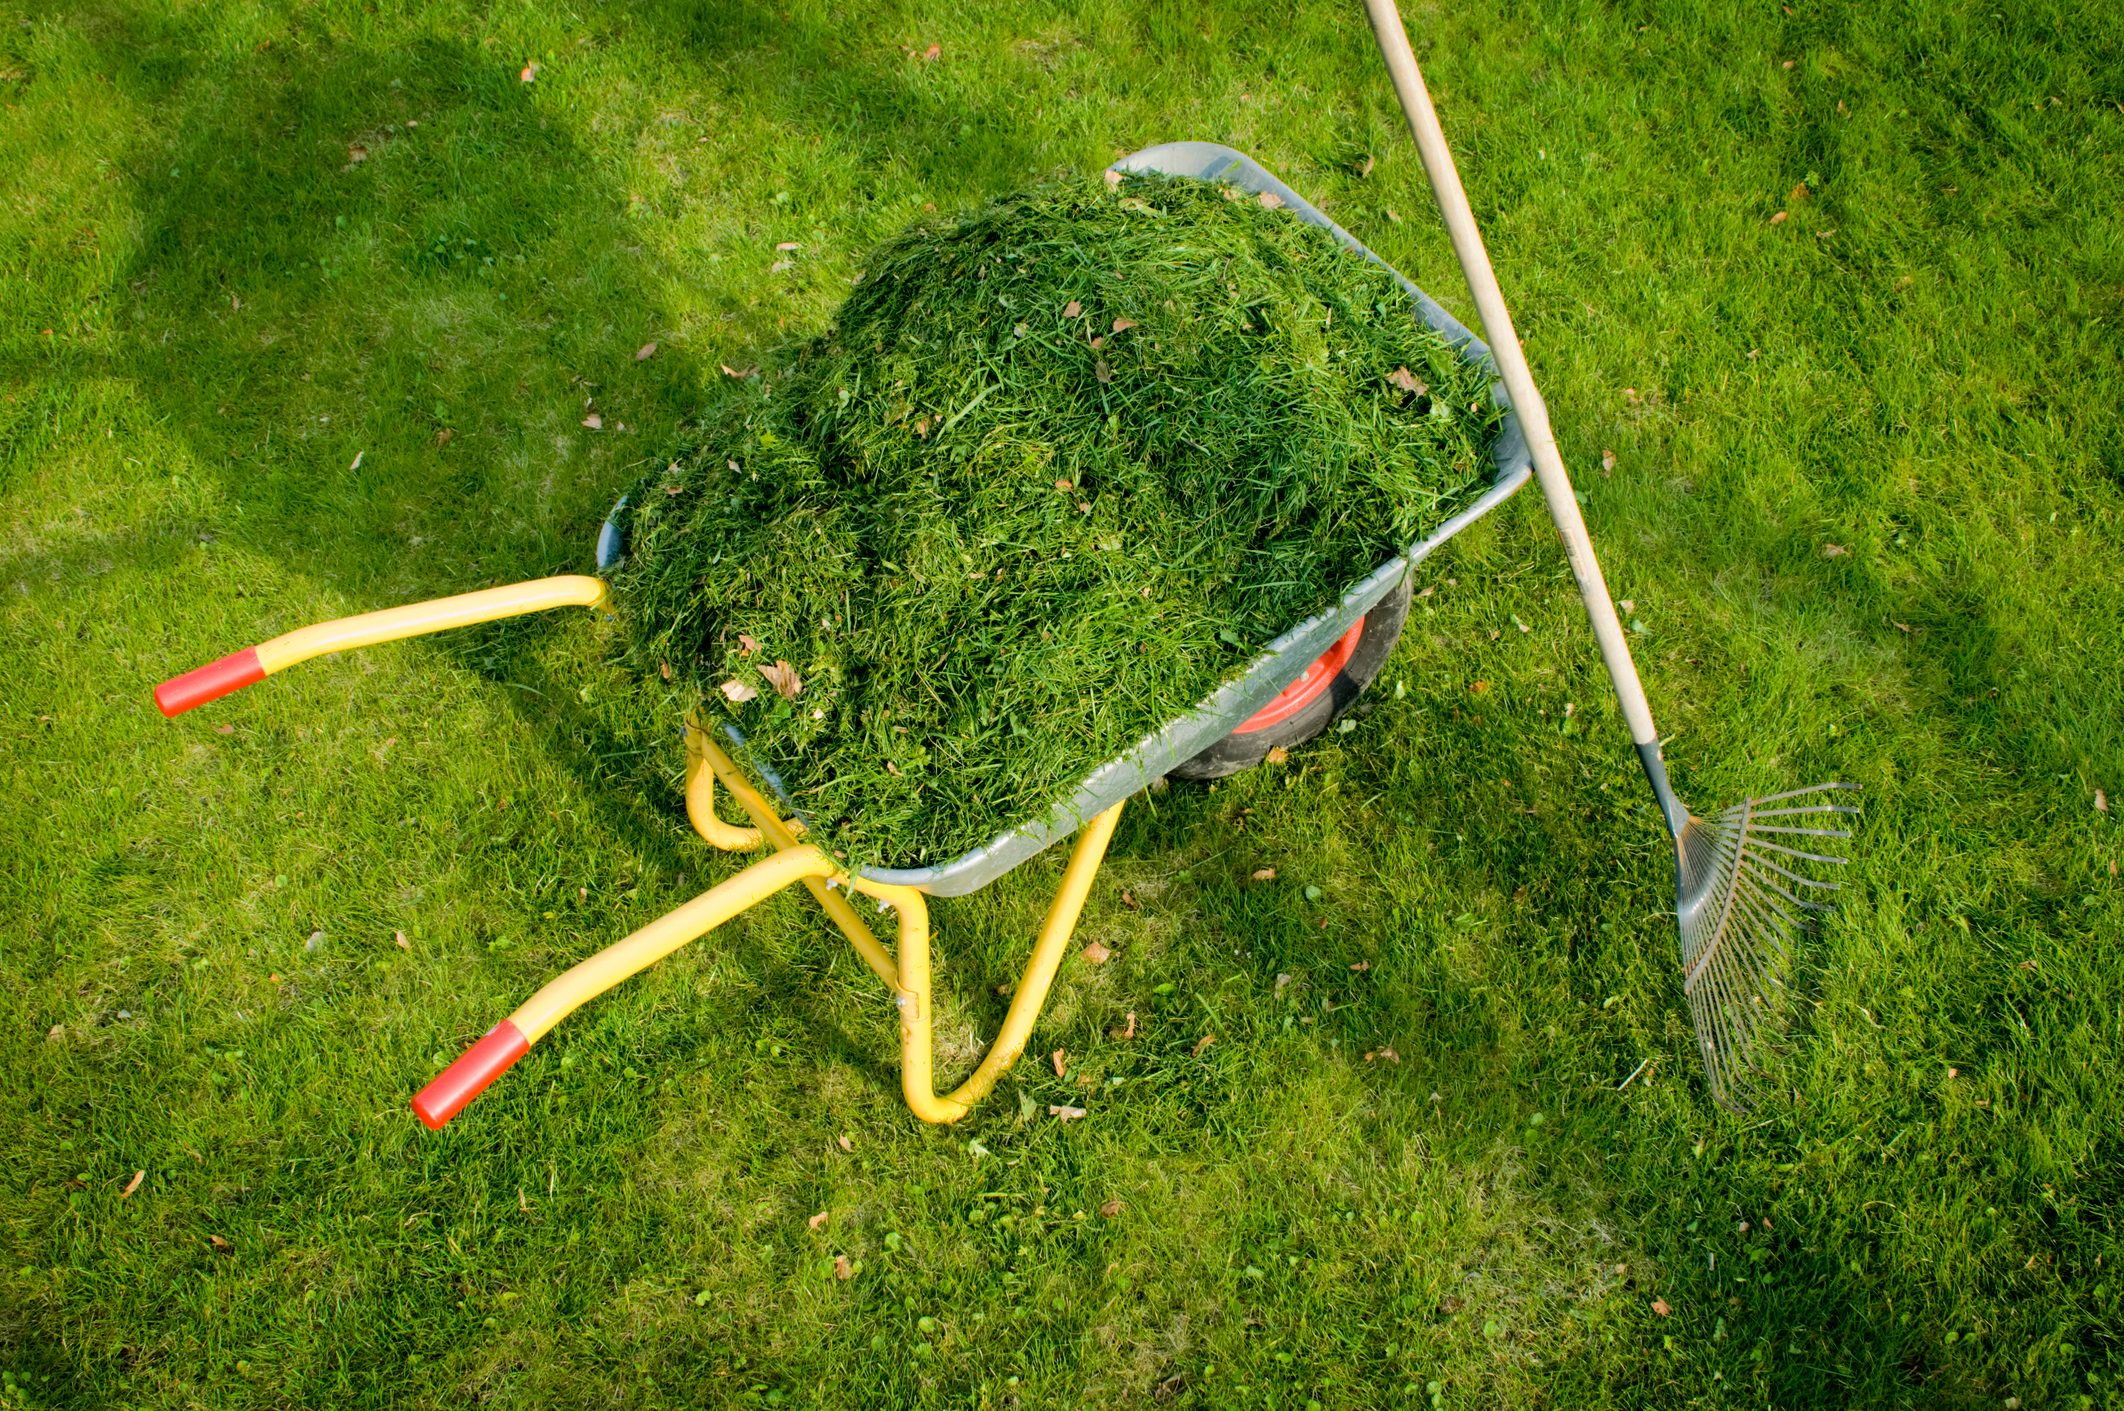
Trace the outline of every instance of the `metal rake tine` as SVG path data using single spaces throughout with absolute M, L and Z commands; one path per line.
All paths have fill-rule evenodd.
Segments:
M 1851 838 L 1850 830 L 1811 828 L 1774 825 L 1756 826 L 1750 823 L 1750 834 L 1766 833 L 1770 834 L 1843 838 Z
M 1821 804 L 1779 809 L 1760 809 L 1752 810 L 1752 817 L 1759 818 L 1806 814 L 1837 813 L 1859 815 L 1864 811 L 1857 806 L 1836 804 Z
M 1821 889 L 1838 890 L 1842 889 L 1842 883 L 1819 880 L 1793 872 L 1766 858 L 1754 858 L 1754 864 L 1775 872 L 1793 882 L 1802 885 Z
M 1833 790 L 1861 791 L 1862 786 L 1856 783 L 1840 782 L 1830 782 L 1805 787 L 1749 800 L 1750 805 L 1776 802 L 1809 794 Z
M 1758 850 L 1773 851 L 1786 856 L 1802 860 L 1826 864 L 1847 865 L 1849 858 L 1828 855 L 1807 853 L 1778 844 L 1758 840 L 1751 843 L 1751 851 Z
M 1767 880 L 1752 877 L 1747 879 L 1747 885 L 1775 893 L 1791 904 L 1812 911 L 1825 911 L 1833 909 L 1829 904 L 1807 900 L 1786 891 L 1775 883 Z

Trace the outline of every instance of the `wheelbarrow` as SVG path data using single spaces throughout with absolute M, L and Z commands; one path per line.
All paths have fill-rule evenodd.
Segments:
M 696 715 L 685 722 L 685 803 L 690 823 L 710 846 L 733 853 L 768 848 L 770 854 L 549 982 L 420 1091 L 411 1104 L 428 1127 L 440 1128 L 578 1007 L 774 894 L 801 883 L 890 992 L 898 1011 L 904 1097 L 917 1118 L 934 1123 L 956 1122 L 990 1091 L 1023 1051 L 1042 1009 L 1127 798 L 1162 777 L 1215 778 L 1258 764 L 1273 750 L 1309 740 L 1351 705 L 1381 667 L 1407 616 L 1411 568 L 1519 488 L 1532 474 L 1530 450 L 1485 345 L 1399 272 L 1415 318 L 1446 337 L 1464 359 L 1492 372 L 1492 396 L 1503 411 L 1489 487 L 1433 534 L 1364 573 L 1333 607 L 1285 631 L 1244 671 L 1192 711 L 1087 775 L 1075 792 L 1044 817 L 934 868 L 847 868 L 804 838 L 805 826 L 770 770 L 746 759 L 745 740 L 732 724 L 711 731 Z M 999 1032 L 972 1074 L 946 1095 L 936 1093 L 932 1054 L 932 975 L 927 897 L 968 895 L 1072 834 L 1073 851 Z M 305 627 L 165 682 L 155 692 L 163 713 L 173 716 L 312 657 L 562 606 L 605 607 L 609 597 L 602 577 L 567 574 Z M 1114 163 L 1114 170 L 1194 178 L 1273 195 L 1298 216 L 1331 232 L 1345 247 L 1383 264 L 1360 242 L 1247 156 L 1214 143 L 1184 142 L 1151 147 Z M 602 574 L 626 555 L 624 499 L 600 532 L 595 563 Z M 852 903 L 858 895 L 896 913 L 896 945 L 888 951 Z M 750 820 L 748 827 L 723 820 L 714 807 L 718 781 Z

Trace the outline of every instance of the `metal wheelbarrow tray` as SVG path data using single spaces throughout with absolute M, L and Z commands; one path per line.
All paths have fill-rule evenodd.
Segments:
M 903 1092 L 916 1115 L 931 1122 L 954 1122 L 994 1086 L 1028 1041 L 1126 799 L 1240 730 L 1353 633 L 1371 611 L 1406 582 L 1411 567 L 1527 482 L 1533 467 L 1527 443 L 1484 344 L 1409 280 L 1388 268 L 1407 291 L 1416 317 L 1445 337 L 1464 359 L 1493 372 L 1492 394 L 1504 415 L 1491 451 L 1495 477 L 1478 498 L 1424 539 L 1365 573 L 1334 606 L 1274 638 L 1251 666 L 1186 715 L 1088 774 L 1074 794 L 1041 818 L 935 867 L 843 869 L 818 847 L 800 841 L 804 828 L 770 770 L 740 768 L 745 742 L 733 725 L 721 727 L 730 748 L 715 743 L 696 718 L 687 722 L 686 806 L 695 829 L 713 846 L 735 852 L 771 845 L 774 853 L 554 979 L 423 1089 L 412 1105 L 426 1125 L 439 1128 L 575 1008 L 792 883 L 804 884 L 894 995 L 901 1021 Z M 1079 839 L 1000 1032 L 974 1073 L 950 1095 L 936 1095 L 932 1080 L 928 896 L 967 896 L 1072 833 Z M 159 707 L 173 716 L 309 657 L 565 605 L 602 607 L 608 599 L 603 579 L 570 574 L 304 627 L 166 682 L 155 691 Z M 1275 196 L 1298 217 L 1330 231 L 1344 246 L 1387 267 L 1360 242 L 1247 156 L 1219 144 L 1184 142 L 1151 147 L 1116 162 L 1113 169 L 1199 179 Z M 855 892 L 898 912 L 898 946 L 888 952 L 849 902 Z M 609 570 L 625 552 L 617 510 L 598 538 L 597 567 Z M 750 828 L 726 823 L 713 810 L 718 779 L 752 818 Z

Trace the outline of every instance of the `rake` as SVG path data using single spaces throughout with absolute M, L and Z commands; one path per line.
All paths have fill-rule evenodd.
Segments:
M 1796 933 L 1830 905 L 1827 895 L 1837 888 L 1821 871 L 1846 861 L 1829 849 L 1851 832 L 1828 824 L 1859 809 L 1835 799 L 1859 786 L 1834 782 L 1746 801 L 1707 818 L 1695 816 L 1677 798 L 1666 776 L 1657 730 L 1551 428 L 1394 0 L 1366 0 L 1369 18 L 1507 391 L 1526 433 L 1536 475 L 1565 550 L 1626 723 L 1676 849 L 1676 909 L 1680 932 L 1683 987 L 1714 1100 L 1733 1110 L 1745 1110 L 1764 1037 L 1785 1014 Z M 1802 849 L 1776 838 L 1806 841 Z

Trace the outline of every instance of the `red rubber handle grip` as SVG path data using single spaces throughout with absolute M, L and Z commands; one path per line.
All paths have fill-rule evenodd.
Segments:
M 442 1127 L 528 1051 L 529 1041 L 512 1022 L 505 1019 L 421 1090 L 411 1102 L 421 1121 L 432 1130 Z
M 158 707 L 166 717 L 172 717 L 264 679 L 267 674 L 254 647 L 240 651 L 161 683 L 153 691 Z

